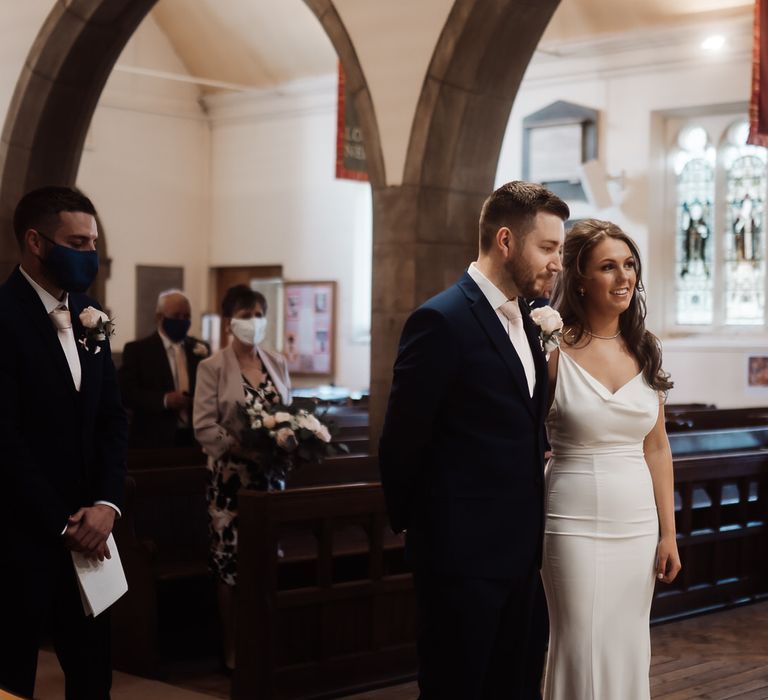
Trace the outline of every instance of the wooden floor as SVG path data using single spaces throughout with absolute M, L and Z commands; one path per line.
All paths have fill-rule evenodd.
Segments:
M 657 626 L 652 629 L 652 646 L 653 656 L 651 672 L 652 696 L 654 700 L 768 700 L 768 601 L 678 622 Z M 120 674 L 115 675 L 113 700 L 202 700 L 228 697 L 229 682 L 226 677 L 214 671 L 212 661 L 208 667 L 198 665 L 196 671 L 175 672 L 169 685 Z M 38 676 L 38 700 L 52 700 L 62 697 L 62 680 L 54 654 L 43 651 Z M 351 696 L 345 700 L 413 700 L 418 696 L 415 682 Z

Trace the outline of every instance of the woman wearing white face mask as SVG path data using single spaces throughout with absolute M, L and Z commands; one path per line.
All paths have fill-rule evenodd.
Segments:
M 209 565 L 219 582 L 219 599 L 224 647 L 223 660 L 225 667 L 231 670 L 234 666 L 234 587 L 236 583 L 238 527 L 237 508 L 237 492 L 242 487 L 264 490 L 284 488 L 284 483 L 266 478 L 255 468 L 259 459 L 259 453 L 241 447 L 239 440 L 240 412 L 247 396 L 254 395 L 262 402 L 288 405 L 291 401 L 290 381 L 285 358 L 262 347 L 267 327 L 267 302 L 263 295 L 244 285 L 236 285 L 226 292 L 222 305 L 225 327 L 232 335 L 231 344 L 198 365 L 193 419 L 196 438 L 208 456 L 209 481 L 207 493 L 211 547 Z

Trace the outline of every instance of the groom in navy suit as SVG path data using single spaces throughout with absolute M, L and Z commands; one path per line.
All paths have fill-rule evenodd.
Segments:
M 543 455 L 546 445 L 543 422 L 547 398 L 547 371 L 536 325 L 529 318 L 524 298 L 540 297 L 561 267 L 560 258 L 568 207 L 561 199 L 539 185 L 515 181 L 500 187 L 484 202 L 479 223 L 479 257 L 456 284 L 424 303 L 408 318 L 401 337 L 390 398 L 379 449 L 380 468 L 392 529 L 406 532 L 408 554 L 413 567 L 419 613 L 419 683 L 421 700 L 506 700 L 539 698 L 546 633 L 532 624 L 538 595 L 543 523 Z
M 38 649 L 43 632 L 49 632 L 66 678 L 66 700 L 108 700 L 111 682 L 108 611 L 95 618 L 85 616 L 74 572 L 71 550 L 97 560 L 111 556 L 105 541 L 120 513 L 124 490 L 127 425 L 118 390 L 107 336 L 98 331 L 98 304 L 83 293 L 92 283 L 99 265 L 95 245 L 98 234 L 93 204 L 79 192 L 63 187 L 46 187 L 26 194 L 15 209 L 14 226 L 22 261 L 0 289 L 0 504 L 3 515 L 0 548 L 0 688 L 25 697 L 33 695 Z

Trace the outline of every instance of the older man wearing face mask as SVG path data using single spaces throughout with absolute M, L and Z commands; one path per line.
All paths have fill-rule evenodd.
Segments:
M 231 344 L 200 364 L 194 406 L 194 422 L 195 436 L 208 456 L 209 480 L 207 493 L 211 548 L 209 564 L 218 581 L 223 647 L 222 656 L 226 669 L 234 668 L 234 592 L 237 570 L 237 544 L 238 538 L 237 495 L 239 488 L 280 490 L 285 486 L 281 481 L 265 477 L 258 468 L 260 457 L 258 451 L 243 448 L 240 443 L 242 425 L 241 410 L 247 397 L 253 396 L 263 403 L 288 405 L 291 401 L 291 386 L 285 357 L 262 347 L 267 327 L 267 301 L 262 294 L 245 285 L 237 285 L 227 290 L 221 307 L 226 329 L 232 336 Z
M 191 324 L 191 303 L 182 291 L 173 289 L 163 292 L 158 297 L 156 312 L 156 331 L 149 336 L 125 345 L 119 377 L 124 404 L 132 413 L 129 441 L 130 448 L 157 448 L 190 446 L 194 444 L 191 417 L 198 363 L 209 355 L 209 345 L 187 334 Z

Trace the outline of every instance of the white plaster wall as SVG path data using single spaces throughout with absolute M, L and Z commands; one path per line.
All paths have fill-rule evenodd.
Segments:
M 334 4 L 346 28 L 353 40 L 372 98 L 378 124 L 388 186 L 402 184 L 406 154 L 416 107 L 435 47 L 454 0 L 432 0 L 415 2 L 411 0 L 335 0 Z
M 673 329 L 665 325 L 669 306 L 674 303 L 674 281 L 668 274 L 668 237 L 675 233 L 665 211 L 663 144 L 659 132 L 665 116 L 676 111 L 707 112 L 720 105 L 735 105 L 746 111 L 750 86 L 751 66 L 749 52 L 738 47 L 749 47 L 748 29 L 742 21 L 723 27 L 634 34 L 630 40 L 614 37 L 586 52 L 572 46 L 563 47 L 564 54 L 573 53 L 573 57 L 554 60 L 540 55 L 530 66 L 513 108 L 498 165 L 496 185 L 522 176 L 522 118 L 556 101 L 564 100 L 600 110 L 599 157 L 609 175 L 625 174 L 625 189 L 611 183 L 614 205 L 599 211 L 584 202 L 571 202 L 573 218 L 592 216 L 615 221 L 636 239 L 641 250 L 648 297 L 648 327 L 664 340 L 665 368 L 672 373 L 675 384 L 670 396 L 670 402 L 706 401 L 723 407 L 768 404 L 768 394 L 751 393 L 746 384 L 746 356 L 768 346 L 768 333 L 733 335 L 727 338 L 712 336 L 673 337 Z M 699 37 L 715 28 L 729 32 L 731 49 L 718 56 L 703 56 L 698 47 Z M 680 43 L 680 36 L 688 37 L 690 43 Z
M 332 77 L 282 87 L 278 90 L 211 99 L 207 102 L 212 122 L 212 168 L 211 191 L 212 209 L 211 266 L 281 264 L 287 281 L 337 281 L 336 384 L 357 390 L 369 387 L 370 342 L 359 338 L 355 324 L 355 294 L 356 286 L 354 260 L 357 238 L 370 236 L 370 188 L 368 184 L 335 179 L 336 79 Z
M 193 333 L 199 332 L 199 323 L 207 295 L 210 209 L 209 205 L 210 131 L 207 118 L 198 101 L 199 93 L 195 85 L 125 73 L 120 67 L 149 67 L 171 73 L 186 74 L 186 69 L 150 14 L 142 23 L 117 61 L 117 68 L 110 77 L 94 114 L 78 174 L 78 184 L 93 200 L 101 217 L 109 256 L 112 260 L 112 274 L 107 284 L 106 301 L 116 320 L 116 333 L 113 345 L 118 350 L 135 337 L 136 265 L 183 266 L 185 287 L 193 306 Z

